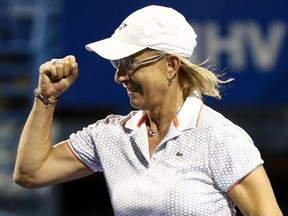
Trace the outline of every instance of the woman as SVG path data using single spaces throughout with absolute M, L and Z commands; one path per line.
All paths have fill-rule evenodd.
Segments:
M 205 68 L 194 65 L 190 61 L 196 42 L 196 35 L 193 29 L 181 14 L 170 8 L 152 5 L 141 9 L 128 16 L 110 38 L 89 44 L 85 47 L 90 51 L 94 51 L 111 62 L 116 69 L 115 80 L 126 89 L 132 106 L 138 109 L 125 116 L 111 115 L 71 135 L 69 139 L 52 146 L 51 131 L 54 110 L 59 96 L 75 81 L 78 75 L 78 66 L 74 56 L 68 56 L 62 59 L 54 59 L 41 65 L 38 88 L 34 90 L 35 98 L 32 110 L 21 135 L 14 173 L 14 181 L 24 187 L 33 188 L 46 186 L 69 181 L 90 175 L 94 172 L 104 171 L 115 215 L 235 215 L 235 203 L 245 215 L 282 215 L 265 171 L 259 152 L 246 132 L 215 111 L 202 103 L 201 96 L 205 95 L 220 98 L 219 85 L 230 81 L 221 79 Z

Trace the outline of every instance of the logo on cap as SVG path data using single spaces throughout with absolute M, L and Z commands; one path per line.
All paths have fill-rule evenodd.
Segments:
M 125 23 L 121 23 L 121 24 L 118 29 L 119 31 L 126 27 L 128 25 Z

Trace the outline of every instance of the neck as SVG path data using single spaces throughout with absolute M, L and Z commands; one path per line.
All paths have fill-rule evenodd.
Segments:
M 148 115 L 149 121 L 147 124 L 148 128 L 148 134 L 151 138 L 152 137 L 159 132 L 161 132 L 161 131 L 166 134 L 169 127 L 171 123 L 174 118 L 178 113 L 180 110 L 182 105 L 179 105 L 177 109 L 172 112 L 167 113 L 166 115 L 160 116 L 159 115 L 158 121 L 153 120 L 151 117 L 151 116 Z
M 146 111 L 149 121 L 147 121 L 147 128 L 149 134 L 149 131 L 153 131 L 154 133 L 161 133 L 166 134 L 167 130 L 169 127 L 171 122 L 177 113 L 178 113 L 184 102 L 183 95 L 182 91 L 179 85 L 175 85 L 178 83 L 174 82 L 173 82 L 171 86 L 169 86 L 168 90 L 169 88 L 168 96 L 162 95 L 161 98 L 157 98 L 156 101 L 162 101 L 161 103 L 156 105 L 153 107 L 150 106 L 150 109 Z M 170 99 L 163 100 L 163 98 L 168 98 Z

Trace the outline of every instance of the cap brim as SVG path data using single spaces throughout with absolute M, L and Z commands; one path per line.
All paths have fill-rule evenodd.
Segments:
M 141 46 L 121 41 L 117 39 L 111 37 L 111 38 L 104 39 L 99 41 L 88 44 L 85 46 L 86 50 L 95 52 L 102 57 L 109 60 L 115 60 L 124 58 L 134 54 L 146 48 L 146 47 Z

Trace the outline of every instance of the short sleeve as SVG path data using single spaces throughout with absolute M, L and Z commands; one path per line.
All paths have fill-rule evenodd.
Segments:
M 100 161 L 97 152 L 95 142 L 95 136 L 97 136 L 97 125 L 96 123 L 92 125 L 91 125 L 76 133 L 71 134 L 69 138 L 69 144 L 71 149 L 76 157 L 83 163 L 90 168 L 95 172 L 100 171 L 102 171 L 102 169 Z
M 217 185 L 221 190 L 226 192 L 240 180 L 255 169 L 259 165 L 264 164 L 259 151 L 255 146 L 253 141 L 247 133 L 241 128 L 236 125 L 231 124 L 223 125 L 218 131 L 215 141 L 211 144 L 210 161 L 210 165 L 212 172 L 213 178 Z

